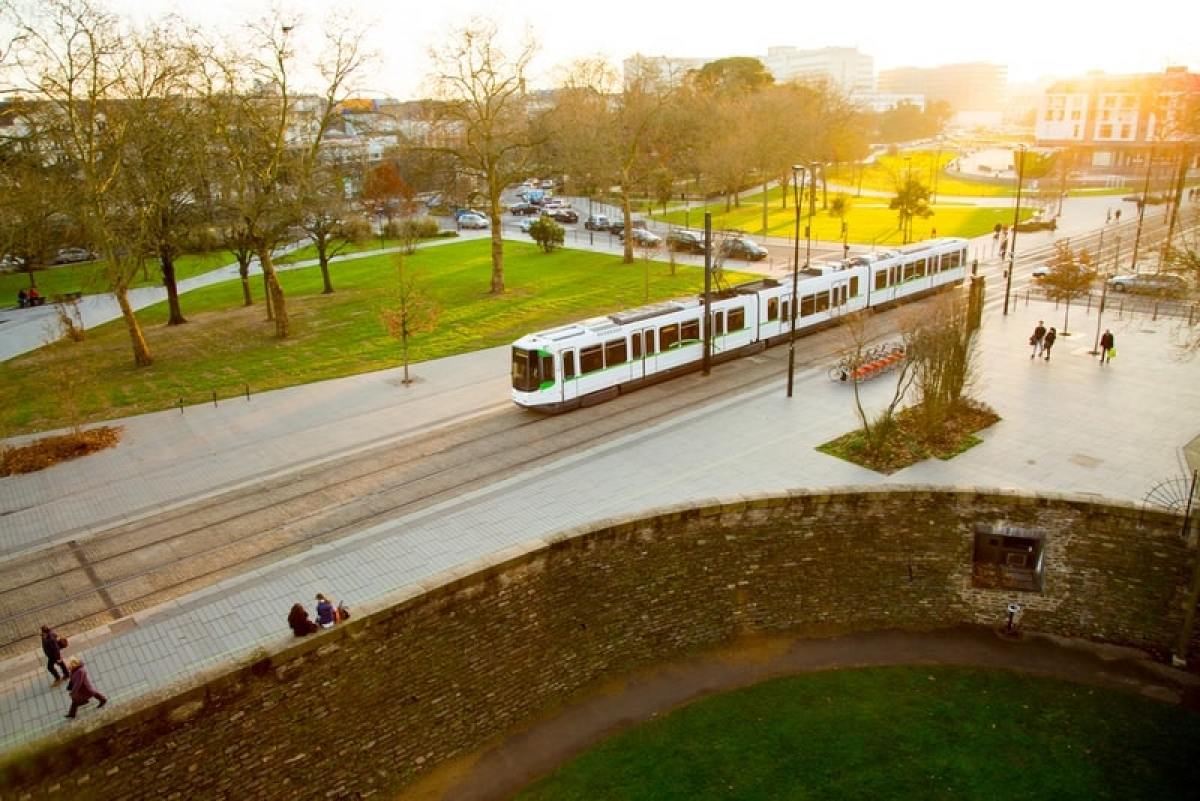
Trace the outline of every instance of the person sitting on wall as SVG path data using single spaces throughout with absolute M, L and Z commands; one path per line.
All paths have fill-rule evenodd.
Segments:
M 321 628 L 329 628 L 333 626 L 335 622 L 335 614 L 333 604 L 321 593 L 316 594 L 317 605 L 316 609 L 317 615 L 317 622 Z
M 22 287 L 17 294 L 18 304 L 18 308 L 26 308 L 28 295 Z
M 288 624 L 294 633 L 296 637 L 303 637 L 309 635 L 318 631 L 318 626 L 309 619 L 307 610 L 301 604 L 297 603 L 293 605 L 288 616 Z
M 38 291 L 36 287 L 31 287 L 27 296 L 27 305 L 31 307 L 43 305 L 44 299 Z

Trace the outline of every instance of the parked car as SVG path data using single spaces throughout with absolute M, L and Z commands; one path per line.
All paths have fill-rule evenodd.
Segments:
M 1115 292 L 1130 292 L 1174 296 L 1182 295 L 1188 290 L 1187 282 L 1182 276 L 1171 274 L 1162 274 L 1139 273 L 1139 274 L 1118 275 L 1108 279 L 1108 286 Z
M 585 221 L 584 225 L 587 230 L 598 231 L 606 231 L 610 229 L 611 223 L 608 217 L 604 215 L 590 215 Z
M 541 211 L 536 205 L 526 202 L 520 202 L 509 207 L 509 212 L 514 215 L 520 216 L 525 215 L 536 215 Z
M 1033 232 L 1047 230 L 1054 231 L 1057 227 L 1057 223 L 1056 218 L 1045 219 L 1034 217 L 1016 224 L 1016 231 L 1021 232 Z
M 1043 263 L 1035 266 L 1031 271 L 1031 276 L 1035 279 L 1042 280 L 1052 273 L 1055 269 L 1054 265 L 1047 263 Z
M 533 224 L 536 222 L 537 218 L 531 217 L 526 217 L 518 223 L 518 229 L 522 232 L 528 234 Z
M 64 264 L 84 262 L 93 260 L 97 257 L 96 254 L 84 248 L 76 247 L 69 247 L 58 250 L 52 262 L 54 264 Z
M 612 220 L 608 230 L 619 237 L 623 237 L 624 233 L 624 220 Z M 635 219 L 631 223 L 631 228 L 646 230 L 646 220 Z
M 703 254 L 705 250 L 703 234 L 686 229 L 675 229 L 669 232 L 666 240 L 669 248 L 674 251 Z
M 467 213 L 458 217 L 458 224 L 461 228 L 468 229 L 485 229 L 489 227 L 489 222 L 487 218 L 477 213 Z
M 470 214 L 483 217 L 487 216 L 482 212 L 471 209 L 463 208 L 459 208 L 454 211 L 454 216 L 456 220 L 461 219 L 462 216 Z
M 630 235 L 634 243 L 642 247 L 653 248 L 659 246 L 663 241 L 661 237 L 646 229 L 637 227 L 631 229 Z M 622 233 L 621 238 L 625 238 Z
M 562 223 L 577 223 L 579 219 L 579 215 L 573 210 L 569 208 L 560 208 L 553 211 L 550 215 L 555 221 Z
M 756 242 L 744 237 L 735 237 L 722 241 L 720 248 L 721 254 L 726 257 L 757 261 L 767 259 L 768 251 Z

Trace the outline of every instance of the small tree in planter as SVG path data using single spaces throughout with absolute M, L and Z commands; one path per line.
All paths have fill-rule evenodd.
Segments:
M 393 288 L 391 302 L 380 311 L 381 318 L 390 336 L 400 342 L 403 367 L 403 385 L 412 383 L 409 373 L 409 340 L 412 335 L 432 330 L 436 322 L 438 311 L 436 303 L 424 290 L 413 271 L 406 267 L 404 254 L 398 253 L 393 257 L 397 275 L 397 282 Z
M 565 237 L 565 231 L 563 227 L 549 217 L 541 217 L 532 223 L 528 233 L 545 253 L 551 253 L 554 249 L 563 245 Z
M 1069 335 L 1069 311 L 1071 302 L 1075 299 L 1087 295 L 1095 279 L 1095 273 L 1090 255 L 1085 251 L 1076 256 L 1065 241 L 1055 242 L 1055 253 L 1049 262 L 1050 269 L 1043 279 L 1043 286 L 1048 298 L 1065 303 L 1066 307 L 1062 335 Z

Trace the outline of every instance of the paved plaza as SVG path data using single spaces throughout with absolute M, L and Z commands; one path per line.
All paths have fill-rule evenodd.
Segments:
M 1138 504 L 1156 483 L 1184 473 L 1183 446 L 1198 434 L 1195 410 L 1200 407 L 1200 360 L 1180 361 L 1171 345 L 1177 322 L 1109 314 L 1104 324 L 1116 333 L 1119 358 L 1102 369 L 1090 354 L 1096 319 L 1078 308 L 1072 312 L 1074 336 L 1061 338 L 1050 362 L 1029 359 L 1026 339 L 1039 318 L 1062 329 L 1062 313 L 1051 304 L 1022 301 L 1007 318 L 999 313 L 994 289 L 984 323 L 977 395 L 996 408 L 1003 420 L 982 434 L 984 443 L 948 462 L 927 461 L 885 477 L 813 450 L 856 424 L 848 386 L 831 382 L 821 367 L 801 373 L 793 400 L 785 398 L 784 378 L 525 472 L 135 615 L 112 629 L 73 639 L 71 651 L 87 659 L 98 686 L 112 698 L 114 708 L 208 669 L 219 669 L 265 646 L 283 645 L 291 637 L 284 620 L 291 604 L 323 591 L 362 611 L 388 604 L 496 552 L 530 547 L 563 531 L 668 505 L 806 487 L 889 484 L 972 485 L 1028 491 L 1084 493 Z M 250 399 L 123 420 L 127 435 L 117 450 L 0 483 L 0 501 L 7 512 L 3 546 L 11 554 L 63 537 L 77 537 L 126 517 L 149 513 L 255 480 L 506 406 L 507 349 L 499 348 L 419 365 L 414 386 L 400 387 L 397 371 L 386 371 L 257 395 Z M 0 665 L 0 741 L 5 748 L 63 727 L 64 694 L 50 689 L 40 654 L 31 652 Z M 870 404 L 881 403 L 890 387 L 880 381 L 863 386 Z

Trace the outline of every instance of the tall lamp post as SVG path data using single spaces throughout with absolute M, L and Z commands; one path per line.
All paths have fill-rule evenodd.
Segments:
M 801 208 L 800 195 L 802 190 L 801 183 L 804 179 L 806 168 L 802 165 L 792 165 L 793 179 L 795 221 L 794 240 L 794 251 L 791 301 L 789 313 L 790 321 L 787 386 L 787 397 L 791 398 L 793 394 L 795 355 L 795 335 L 797 312 L 798 287 L 799 246 Z
M 1144 218 L 1145 210 L 1147 203 L 1148 191 L 1151 175 L 1151 167 L 1154 157 L 1154 150 L 1152 147 L 1147 157 L 1147 166 L 1141 199 L 1135 236 L 1135 240 L 1133 245 L 1131 263 L 1130 267 L 1135 273 L 1138 272 L 1137 263 L 1138 253 Z
M 1015 264 L 1015 255 L 1017 235 L 1017 229 L 1020 219 L 1020 206 L 1023 183 L 1023 172 L 1026 149 L 1026 145 L 1020 144 L 1018 154 L 1018 182 L 1014 214 L 1014 219 L 1010 244 L 1008 269 L 1006 271 L 1005 295 L 1003 313 L 1004 317 L 1008 314 L 1012 277 Z

